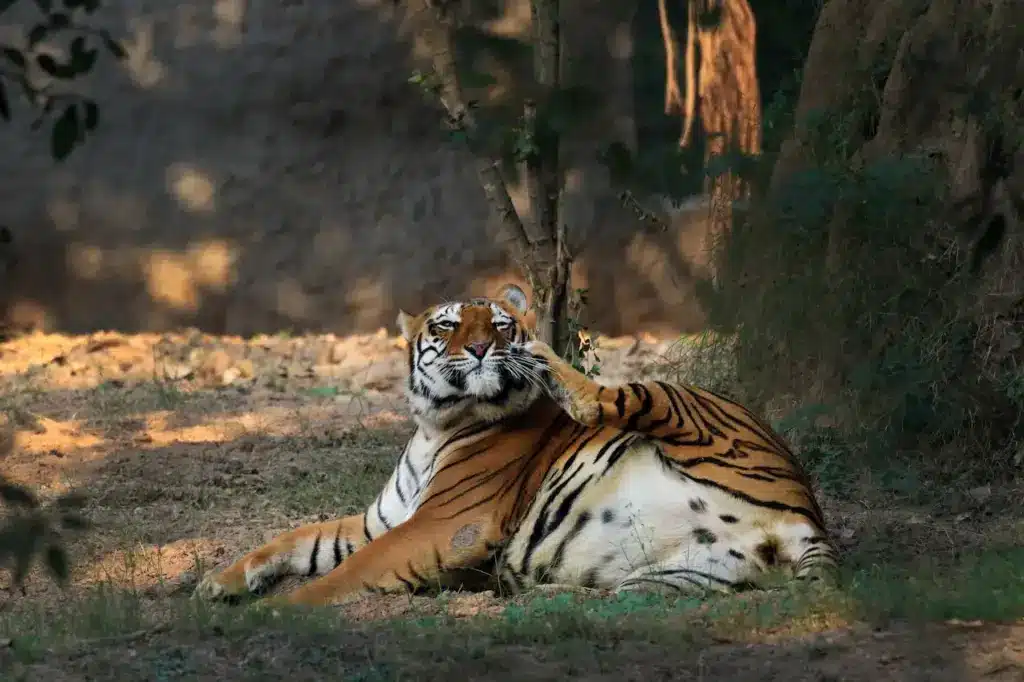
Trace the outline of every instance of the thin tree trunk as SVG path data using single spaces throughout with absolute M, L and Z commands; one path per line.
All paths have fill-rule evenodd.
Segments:
M 567 228 L 562 210 L 560 152 L 560 139 L 549 131 L 538 127 L 536 117 L 530 115 L 531 104 L 527 104 L 527 118 L 532 120 L 534 138 L 537 142 L 536 153 L 527 164 L 527 181 L 533 214 L 536 221 L 536 232 L 552 245 L 554 256 L 552 266 L 545 280 L 547 287 L 535 294 L 538 311 L 538 334 L 563 356 L 569 348 L 569 286 L 571 258 L 567 241 Z M 531 0 L 532 31 L 534 50 L 534 78 L 543 96 L 550 98 L 561 85 L 561 43 L 560 6 L 558 0 Z
M 686 81 L 685 86 L 685 102 L 680 91 L 678 75 L 677 39 L 667 14 L 666 0 L 658 0 L 659 20 L 666 57 L 665 114 L 670 115 L 678 112 L 683 118 L 683 128 L 679 143 L 680 147 L 686 147 L 691 143 L 693 125 L 695 116 L 697 87 L 696 82 L 696 67 L 695 63 L 697 26 L 696 19 L 696 3 L 691 0 L 687 0 L 687 37 L 684 68 Z

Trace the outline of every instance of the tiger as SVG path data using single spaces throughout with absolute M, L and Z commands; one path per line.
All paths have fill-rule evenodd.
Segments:
M 416 428 L 382 490 L 362 513 L 286 531 L 218 572 L 208 573 L 196 586 L 194 597 L 217 600 L 262 594 L 284 575 L 312 578 L 271 602 L 307 606 L 342 604 L 374 594 L 416 592 L 469 585 L 475 576 L 508 594 L 560 586 L 617 593 L 635 591 L 690 595 L 722 594 L 766 584 L 764 577 L 780 572 L 790 580 L 833 580 L 839 559 L 808 476 L 784 440 L 743 405 L 701 388 L 654 379 L 604 386 L 580 372 L 537 337 L 536 316 L 521 288 L 508 284 L 493 297 L 440 303 L 415 316 L 400 311 L 396 322 L 408 345 L 407 403 Z

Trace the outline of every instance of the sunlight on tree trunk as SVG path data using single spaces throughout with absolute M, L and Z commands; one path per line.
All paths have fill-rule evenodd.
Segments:
M 730 165 L 724 171 L 708 179 L 704 189 L 711 194 L 711 238 L 729 228 L 732 218 L 733 202 L 748 197 L 749 188 L 731 166 L 742 156 L 755 156 L 761 152 L 761 108 L 756 66 L 756 21 L 747 0 L 687 0 L 686 103 L 679 102 L 675 60 L 679 50 L 664 8 L 664 0 L 658 0 L 666 58 L 666 110 L 673 103 L 673 111 L 679 110 L 683 117 L 683 131 L 679 145 L 686 146 L 690 143 L 695 104 L 693 100 L 694 93 L 699 96 L 701 125 L 704 133 L 706 166 L 718 157 Z M 699 64 L 694 71 L 694 42 L 699 54 Z
M 492 212 L 498 219 L 498 240 L 522 271 L 532 290 L 532 305 L 538 312 L 538 335 L 564 356 L 571 342 L 569 319 L 571 302 L 570 271 L 572 256 L 568 248 L 567 229 L 562 208 L 562 179 L 559 138 L 538 116 L 540 105 L 554 96 L 561 86 L 561 40 L 559 0 L 531 0 L 532 33 L 534 53 L 533 72 L 540 102 L 528 99 L 524 104 L 517 152 L 526 169 L 526 184 L 533 218 L 532 225 L 524 225 L 512 202 L 497 159 L 489 157 L 478 145 L 478 123 L 464 95 L 457 71 L 454 38 L 455 20 L 448 12 L 448 5 L 429 0 L 416 0 L 415 23 L 419 36 L 430 52 L 438 96 L 448 115 L 448 126 L 468 144 L 476 157 L 478 174 Z
M 683 118 L 683 129 L 679 143 L 682 148 L 690 145 L 696 106 L 695 66 L 696 44 L 696 5 L 694 1 L 687 2 L 687 37 L 684 68 L 686 81 L 685 88 L 685 102 L 679 88 L 677 64 L 677 39 L 667 14 L 666 0 L 658 0 L 659 20 L 666 56 L 665 115 L 680 113 Z

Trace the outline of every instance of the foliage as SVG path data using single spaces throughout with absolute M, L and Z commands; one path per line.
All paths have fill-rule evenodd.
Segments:
M 803 126 L 811 163 L 760 199 L 758 215 L 739 221 L 716 243 L 714 256 L 720 276 L 716 285 L 704 284 L 701 292 L 715 329 L 733 337 L 744 398 L 765 409 L 770 399 L 787 394 L 796 408 L 779 428 L 805 433 L 808 458 L 827 462 L 850 457 L 852 442 L 858 452 L 890 455 L 893 449 L 958 452 L 971 447 L 990 454 L 989 465 L 1010 458 L 1024 431 L 1015 402 L 1018 372 L 1013 354 L 1001 351 L 992 327 L 999 321 L 971 304 L 977 284 L 955 230 L 941 219 L 947 182 L 940 164 L 927 155 L 903 154 L 864 161 L 855 154 L 858 137 L 875 114 L 863 110 L 873 100 L 865 97 L 853 110 L 810 112 Z M 773 114 L 791 121 L 787 107 L 777 107 Z
M 59 4 L 53 0 L 32 0 L 42 17 L 27 31 L 23 46 L 0 44 L 0 119 L 8 123 L 12 118 L 11 96 L 21 97 L 36 113 L 30 129 L 37 130 L 47 121 L 51 122 L 50 139 L 50 153 L 55 160 L 62 161 L 96 129 L 99 123 L 99 107 L 92 98 L 62 89 L 63 85 L 89 74 L 97 63 L 100 46 L 119 60 L 127 57 L 124 48 L 105 30 L 92 28 L 79 22 L 78 14 L 91 15 L 100 7 L 100 0 L 62 0 Z M 20 0 L 0 0 L 0 16 L 9 11 Z M 58 51 L 50 41 L 66 39 L 66 44 Z
M 567 320 L 571 340 L 566 349 L 565 358 L 577 370 L 592 379 L 600 374 L 600 360 L 586 327 L 581 324 L 579 317 L 580 312 L 588 303 L 588 289 L 577 289 L 573 292 L 569 307 L 569 314 Z M 593 357 L 592 363 L 587 367 L 587 353 Z
M 14 585 L 21 585 L 27 576 L 33 562 L 41 556 L 52 576 L 61 584 L 65 583 L 69 575 L 69 560 L 63 545 L 64 533 L 88 528 L 87 520 L 80 513 L 85 501 L 79 493 L 69 493 L 59 497 L 49 505 L 43 505 L 33 493 L 24 487 L 0 477 L 0 498 L 8 512 L 0 529 L 0 567 L 10 568 Z
M 35 112 L 30 128 L 37 131 L 46 122 L 51 123 L 49 145 L 50 155 L 57 161 L 64 161 L 99 125 L 99 107 L 95 100 L 63 87 L 92 72 L 101 47 L 119 60 L 127 57 L 124 48 L 105 30 L 90 27 L 80 21 L 80 15 L 91 16 L 102 5 L 100 0 L 31 0 L 41 17 L 29 27 L 20 45 L 0 44 L 0 120 L 10 123 L 16 111 L 11 97 L 20 99 Z M 0 566 L 10 567 L 14 584 L 19 585 L 24 581 L 34 561 L 41 556 L 53 577 L 62 583 L 68 579 L 69 561 L 62 543 L 64 532 L 86 529 L 87 523 L 80 513 L 84 500 L 78 493 L 69 493 L 46 506 L 28 489 L 0 477 L 0 499 L 7 512 L 0 527 Z M 0 0 L 0 16 L 6 15 L 20 0 Z M 52 43 L 65 39 L 59 47 Z

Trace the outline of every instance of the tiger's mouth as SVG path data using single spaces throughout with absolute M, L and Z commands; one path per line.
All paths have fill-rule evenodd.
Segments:
M 514 392 L 521 392 L 533 388 L 541 388 L 543 384 L 541 375 L 532 356 L 520 345 L 506 347 L 483 359 L 463 357 L 455 358 L 449 364 L 444 373 L 448 383 L 455 389 L 468 397 L 473 397 L 483 400 L 489 400 Z

